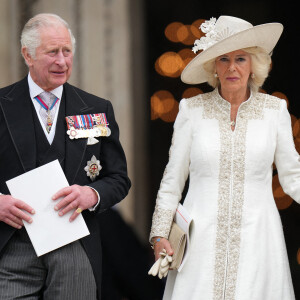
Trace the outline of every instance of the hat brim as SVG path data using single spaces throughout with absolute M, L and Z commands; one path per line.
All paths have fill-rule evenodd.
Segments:
M 204 63 L 221 55 L 237 50 L 256 46 L 265 49 L 270 54 L 278 41 L 283 30 L 283 25 L 279 23 L 268 23 L 266 24 L 258 25 L 246 30 L 242 31 L 220 41 L 199 54 L 183 69 L 181 76 L 182 81 L 188 84 L 199 84 L 207 81 L 207 76 L 206 72 L 203 68 Z

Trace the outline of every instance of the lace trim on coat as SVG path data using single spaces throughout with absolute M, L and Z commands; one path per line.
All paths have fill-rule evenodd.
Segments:
M 244 198 L 244 188 L 245 170 L 246 138 L 248 120 L 255 119 L 262 119 L 264 114 L 264 108 L 275 109 L 279 109 L 280 101 L 276 98 L 266 94 L 262 94 L 258 93 L 251 96 L 249 100 L 241 104 L 237 116 L 235 132 L 232 132 L 230 124 L 230 104 L 226 100 L 222 99 L 217 90 L 188 99 L 187 104 L 191 108 L 203 107 L 203 118 L 210 119 L 216 119 L 219 121 L 220 137 L 221 141 L 220 146 L 220 165 L 218 199 L 218 209 L 217 220 L 215 265 L 214 284 L 214 299 L 217 300 L 221 299 L 234 300 L 239 261 L 241 236 L 240 238 Z
M 152 221 L 152 226 L 150 234 L 150 241 L 154 236 L 158 236 L 166 238 L 168 238 L 170 230 L 174 215 L 174 213 L 172 210 L 163 208 L 158 205 L 156 205 L 153 216 Z

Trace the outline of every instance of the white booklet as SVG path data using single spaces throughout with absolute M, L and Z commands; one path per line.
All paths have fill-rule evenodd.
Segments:
M 189 233 L 190 225 L 192 221 L 192 219 L 186 209 L 179 203 L 174 218 L 175 223 L 177 223 L 181 229 L 185 232 L 186 236 L 186 246 L 182 261 L 180 267 L 178 268 L 178 272 L 180 272 L 184 265 L 188 256 L 189 250 L 188 252 L 189 246 Z
M 30 171 L 7 181 L 6 183 L 12 196 L 25 202 L 31 206 L 35 210 L 35 214 L 31 215 L 33 220 L 31 224 L 24 221 L 24 225 L 38 257 L 42 255 L 72 242 L 90 234 L 85 222 L 81 214 L 71 223 L 69 219 L 74 210 L 61 217 L 57 214 L 59 213 L 53 209 L 55 205 L 60 199 L 53 201 L 52 197 L 56 192 L 62 188 L 69 186 L 68 182 L 58 161 L 56 160 L 47 164 Z

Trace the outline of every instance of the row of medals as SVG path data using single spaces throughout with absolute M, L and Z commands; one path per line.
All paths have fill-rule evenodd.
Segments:
M 86 129 L 80 128 L 81 129 L 76 129 L 73 127 L 70 128 L 70 134 L 69 132 L 70 137 L 77 139 L 80 138 L 84 138 L 95 137 L 106 136 L 106 137 L 110 136 L 111 132 L 111 130 L 107 127 L 103 125 L 98 125 L 90 129 Z

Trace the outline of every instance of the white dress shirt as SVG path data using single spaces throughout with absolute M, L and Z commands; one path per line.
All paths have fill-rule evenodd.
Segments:
M 45 91 L 35 83 L 29 72 L 28 76 L 28 80 L 29 90 L 30 96 L 36 111 L 46 137 L 50 145 L 52 144 L 55 134 L 56 125 L 57 121 L 57 118 L 59 111 L 60 104 L 63 91 L 63 87 L 62 85 L 58 87 L 51 91 L 50 92 L 56 96 L 59 100 L 55 105 L 55 113 L 52 126 L 50 132 L 48 133 L 41 117 L 40 114 L 41 105 L 34 98 L 43 92 Z

